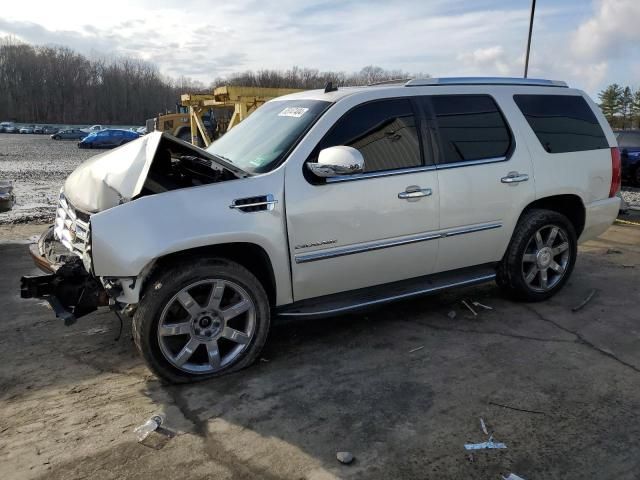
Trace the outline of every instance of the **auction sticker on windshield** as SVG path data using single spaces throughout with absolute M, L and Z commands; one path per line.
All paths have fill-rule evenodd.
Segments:
M 288 107 L 284 109 L 277 115 L 279 116 L 283 116 L 299 118 L 306 112 L 310 109 L 309 108 L 299 107 Z

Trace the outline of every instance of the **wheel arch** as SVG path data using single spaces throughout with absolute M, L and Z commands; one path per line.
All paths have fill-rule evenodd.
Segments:
M 258 244 L 247 242 L 234 242 L 196 247 L 170 253 L 156 259 L 147 278 L 151 279 L 159 272 L 167 268 L 172 264 L 189 259 L 208 257 L 221 257 L 235 262 L 241 265 L 251 272 L 262 283 L 272 307 L 276 304 L 277 292 L 276 280 L 272 262 L 267 252 Z
M 572 194 L 562 194 L 549 196 L 537 199 L 526 206 L 521 213 L 520 218 L 528 212 L 535 209 L 544 209 L 557 212 L 567 217 L 574 227 L 576 233 L 576 237 L 579 238 L 585 227 L 586 216 L 586 212 L 584 204 L 582 200 L 578 195 Z

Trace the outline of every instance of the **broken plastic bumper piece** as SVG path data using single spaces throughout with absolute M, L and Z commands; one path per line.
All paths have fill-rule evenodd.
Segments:
M 30 276 L 22 276 L 21 281 L 21 298 L 40 298 L 46 300 L 51 306 L 57 317 L 62 319 L 66 325 L 72 324 L 79 318 L 95 310 L 100 306 L 106 306 L 109 302 L 107 294 L 101 284 L 91 275 L 87 272 L 81 259 L 75 255 L 60 255 L 56 253 L 56 246 L 49 229 L 40 239 L 37 244 L 31 246 L 30 252 L 36 266 L 48 273 L 44 275 Z

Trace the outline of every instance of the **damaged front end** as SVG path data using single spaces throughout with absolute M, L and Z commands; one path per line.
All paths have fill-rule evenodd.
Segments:
M 30 249 L 34 262 L 46 275 L 21 277 L 21 298 L 41 298 L 49 302 L 57 316 L 69 324 L 102 306 L 112 305 L 116 311 L 123 311 L 128 305 L 136 304 L 141 286 L 136 277 L 125 277 L 131 280 L 123 285 L 122 279 L 103 276 L 92 264 L 92 235 L 91 220 L 105 211 L 145 196 L 160 194 L 173 190 L 194 187 L 246 177 L 248 174 L 222 159 L 214 156 L 203 150 L 161 132 L 154 132 L 114 150 L 94 156 L 81 165 L 68 177 L 60 194 L 55 222 Z M 127 247 L 123 245 L 113 245 L 114 249 Z
M 38 242 L 30 247 L 30 252 L 35 264 L 46 273 L 45 275 L 25 276 L 21 277 L 21 298 L 42 298 L 50 304 L 57 317 L 62 319 L 66 325 L 71 325 L 79 318 L 94 311 L 99 307 L 109 305 L 109 298 L 101 283 L 90 273 L 90 254 L 87 250 L 81 253 L 79 249 L 84 249 L 85 241 L 76 241 L 78 231 L 72 221 L 67 221 L 63 228 L 58 228 L 61 212 L 59 212 L 54 226 L 50 227 L 40 238 Z M 71 250 L 67 245 L 70 245 L 77 250 Z M 67 239 L 72 239 L 72 243 Z

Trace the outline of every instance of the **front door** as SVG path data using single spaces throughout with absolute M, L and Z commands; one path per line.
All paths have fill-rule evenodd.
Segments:
M 439 190 L 436 171 L 430 154 L 426 154 L 419 132 L 421 122 L 414 102 L 406 98 L 381 100 L 356 106 L 342 117 L 320 142 L 309 160 L 315 160 L 320 149 L 338 145 L 346 145 L 359 149 L 365 160 L 365 173 L 323 180 L 316 178 L 296 166 L 287 166 L 285 182 L 287 223 L 292 270 L 294 301 L 425 275 L 432 272 L 437 259 L 439 218 Z

